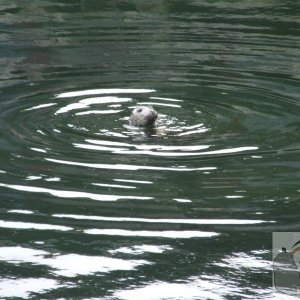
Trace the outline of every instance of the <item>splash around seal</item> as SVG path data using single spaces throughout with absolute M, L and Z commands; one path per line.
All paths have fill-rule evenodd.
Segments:
M 131 114 L 129 121 L 132 126 L 144 127 L 153 126 L 158 116 L 158 113 L 150 106 L 139 106 L 135 108 L 134 108 Z

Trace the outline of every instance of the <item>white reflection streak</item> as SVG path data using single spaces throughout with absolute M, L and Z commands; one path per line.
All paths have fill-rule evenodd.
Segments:
M 204 129 L 200 129 L 186 132 L 182 133 L 179 133 L 178 136 L 182 136 L 189 135 L 197 133 L 203 133 L 209 131 L 209 129 L 202 128 Z
M 151 181 L 145 181 L 137 180 L 121 179 L 113 179 L 114 181 L 121 182 L 135 183 L 142 184 L 153 184 L 153 182 Z
M 113 296 L 114 299 L 125 300 L 154 300 L 179 299 L 183 300 L 194 299 L 200 299 L 221 300 L 226 299 L 218 294 L 220 290 L 224 291 L 224 285 L 214 283 L 214 280 L 206 280 L 202 286 L 196 282 L 181 283 L 153 282 L 143 287 L 137 288 L 119 290 L 114 293 Z
M 139 231 L 118 229 L 88 229 L 83 232 L 87 234 L 102 235 L 123 236 L 127 236 L 138 237 L 136 236 L 145 237 L 154 237 L 175 238 L 180 238 L 209 237 L 213 237 L 218 235 L 220 234 L 215 232 L 195 231 L 149 231 L 143 230 Z
M 89 90 L 77 91 L 71 92 L 61 93 L 56 96 L 56 98 L 62 98 L 71 97 L 88 95 L 107 94 L 126 94 L 126 93 L 130 94 L 147 93 L 151 93 L 157 91 L 153 89 L 121 89 L 115 88 L 117 89 L 97 89 Z
M 31 147 L 30 149 L 34 151 L 43 153 L 47 153 L 47 151 L 43 149 Z
M 132 155 L 140 154 L 154 156 L 168 156 L 172 157 L 193 156 L 198 155 L 196 156 L 210 155 L 225 154 L 229 154 L 243 152 L 247 151 L 256 150 L 259 148 L 257 147 L 238 147 L 240 148 L 236 148 L 217 150 L 213 151 L 201 152 L 157 152 L 145 150 L 140 150 L 142 151 L 136 150 L 121 150 L 117 149 L 113 152 L 115 153 L 122 154 L 134 154 Z M 78 148 L 78 143 L 77 146 Z
M 39 250 L 17 246 L 15 247 L 0 247 L 0 260 L 18 264 L 21 263 L 25 262 L 34 263 L 40 263 L 43 255 L 48 255 L 49 253 L 43 250 Z
M 162 253 L 168 250 L 172 250 L 173 248 L 169 246 L 161 245 L 150 245 L 144 244 L 146 245 L 137 245 L 129 247 L 121 247 L 117 249 L 112 250 L 108 250 L 108 252 L 112 254 L 117 253 L 124 253 L 136 255 L 147 253 Z
M 6 221 L 0 220 L 0 228 L 4 228 L 23 229 L 27 229 L 46 230 L 54 230 L 65 231 L 72 230 L 73 228 L 65 226 L 58 225 L 42 224 L 38 223 L 22 222 Z
M 191 200 L 187 199 L 173 198 L 173 200 L 179 202 L 183 203 L 187 203 L 192 202 Z
M 214 265 L 223 267 L 228 268 L 237 269 L 235 270 L 248 269 L 246 268 L 253 270 L 257 269 L 258 270 L 267 270 L 271 271 L 272 269 L 272 264 L 270 261 L 259 258 L 257 255 L 249 255 L 245 253 L 241 252 L 239 253 L 234 253 L 234 254 L 229 256 L 229 255 L 226 256 L 219 262 L 214 263 Z
M 102 104 L 113 103 L 128 102 L 132 101 L 132 98 L 128 98 L 122 97 L 123 98 L 118 97 L 106 96 L 104 97 L 96 97 L 83 99 L 79 101 L 79 102 L 84 104 L 88 106 L 94 104 Z
M 30 108 L 25 109 L 22 111 L 28 111 L 37 109 L 53 106 L 58 104 L 56 103 L 46 103 L 48 104 L 43 104 L 36 106 L 34 106 Z
M 137 104 L 143 105 L 147 105 L 160 106 L 173 107 L 177 108 L 181 108 L 181 105 L 171 104 L 167 103 L 169 104 L 164 103 L 148 102 L 140 102 Z
M 99 169 L 129 170 L 137 171 L 138 170 L 151 170 L 172 171 L 176 171 L 180 172 L 185 171 L 206 171 L 218 169 L 215 167 L 208 167 L 196 168 L 174 167 L 164 167 L 142 166 L 135 165 L 117 164 L 102 164 L 82 163 L 70 161 L 60 160 L 48 158 L 45 158 L 45 160 L 61 164 L 78 166 L 89 167 Z
M 73 110 L 88 108 L 93 104 L 102 104 L 113 103 L 128 102 L 132 100 L 131 98 L 123 98 L 107 96 L 108 97 L 99 97 L 83 99 L 75 103 L 72 103 L 63 107 L 58 110 L 57 110 L 56 114 L 59 114 L 67 112 Z M 104 114 L 105 112 L 108 113 L 115 113 L 121 111 L 119 110 L 107 110 L 107 112 L 105 111 L 98 111 L 99 113 L 101 112 Z
M 104 272 L 106 273 L 117 270 L 133 270 L 140 265 L 151 264 L 151 263 L 145 260 L 126 260 L 102 256 L 90 256 L 76 254 L 56 255 L 51 255 L 51 253 L 46 251 L 20 247 L 0 247 L 0 260 L 15 264 L 26 263 L 30 263 L 38 265 L 46 265 L 54 269 L 53 273 L 59 275 L 71 277 L 79 275 L 86 275 L 98 272 Z
M 59 190 L 37 187 L 32 186 L 14 185 L 0 183 L 0 186 L 5 187 L 16 190 L 29 192 L 42 193 L 47 193 L 57 197 L 66 198 L 88 198 L 93 200 L 104 201 L 116 201 L 122 199 L 150 200 L 154 198 L 150 197 L 127 196 L 110 195 L 96 194 L 84 192 L 71 191 Z
M 117 149 L 109 147 L 103 146 L 93 145 L 87 144 L 83 144 L 73 143 L 73 146 L 77 148 L 84 149 L 92 150 L 105 151 L 114 151 L 114 152 L 118 150 L 119 151 L 129 151 L 129 149 L 123 148 L 119 148 Z
M 112 141 L 100 140 L 86 139 L 85 141 L 89 143 L 100 145 L 112 146 L 116 146 L 131 147 L 132 145 L 127 143 L 117 142 Z
M 118 142 L 113 142 L 109 141 L 101 140 L 86 139 L 85 141 L 92 144 L 101 145 L 115 146 L 128 147 L 133 147 L 137 149 L 144 150 L 159 150 L 164 151 L 171 150 L 188 151 L 192 151 L 208 149 L 211 146 L 207 145 L 201 145 L 181 146 L 174 146 L 154 145 L 139 145 L 126 143 Z
M 91 111 L 79 112 L 74 115 L 82 115 L 97 114 L 113 114 L 121 112 L 123 110 L 89 110 Z
M 161 100 L 175 102 L 183 102 L 183 100 L 176 99 L 172 98 L 168 98 L 156 97 L 149 97 L 150 99 Z
M 190 126 L 186 126 L 182 127 L 182 129 L 187 130 L 195 129 L 200 127 L 200 128 L 204 126 L 204 125 L 205 124 L 201 123 L 199 124 L 198 124 Z
M 55 280 L 46 278 L 40 278 L 25 278 L 3 279 L 0 280 L 0 293 L 1 297 L 9 298 L 14 297 L 19 297 L 23 299 L 27 299 L 30 295 L 30 293 L 42 293 L 48 291 L 46 290 L 51 290 L 63 287 L 64 285 L 59 284 L 59 282 Z
M 35 212 L 28 210 L 14 209 L 8 210 L 9 213 L 13 213 L 26 214 L 32 214 Z
M 225 149 L 211 151 L 205 152 L 200 153 L 203 155 L 207 155 L 224 154 L 228 154 L 241 152 L 254 150 L 258 150 L 258 147 L 254 146 L 248 146 L 244 147 L 241 147 Z
M 120 259 L 101 256 L 87 256 L 75 254 L 68 254 L 66 255 L 57 256 L 51 259 L 45 259 L 43 263 L 48 265 L 53 268 L 58 269 L 54 273 L 64 276 L 73 277 L 79 275 L 88 275 L 92 273 L 100 272 L 104 272 L 106 273 L 117 270 L 133 270 L 140 265 L 151 264 L 144 260 L 126 260 Z
M 90 140 L 85 140 L 96 145 L 83 144 L 75 143 L 73 145 L 78 148 L 95 150 L 104 151 L 109 150 L 119 154 L 140 154 L 154 156 L 191 156 L 210 155 L 229 154 L 242 152 L 254 150 L 258 150 L 258 147 L 254 146 L 239 147 L 235 148 L 224 149 L 202 152 L 187 152 L 188 151 L 192 151 L 204 149 L 208 149 L 210 147 L 207 145 L 183 146 L 166 146 L 158 145 L 154 146 L 150 145 L 133 145 L 125 143 L 118 143 L 120 145 L 130 147 L 134 147 L 139 150 L 131 150 L 124 148 L 112 148 L 101 146 L 96 146 L 103 144 L 101 145 L 109 144 L 104 141 Z M 185 152 L 167 152 L 168 150 L 172 150 L 187 151 Z M 113 146 L 117 146 L 118 144 L 110 144 Z M 161 150 L 159 151 L 152 151 L 150 150 Z
M 256 224 L 267 223 L 271 223 L 274 221 L 255 220 L 245 219 L 247 220 L 239 219 L 182 219 L 154 219 L 140 218 L 118 217 L 112 217 L 92 216 L 88 216 L 68 214 L 54 214 L 53 217 L 66 218 L 80 219 L 89 220 L 106 221 L 121 222 L 133 222 L 156 223 L 165 223 L 182 224 L 215 225 L 245 225 Z
M 117 185 L 111 184 L 94 183 L 92 183 L 92 184 L 92 185 L 106 187 L 113 188 L 117 188 L 132 189 L 136 189 L 136 187 L 134 186 Z
M 88 106 L 82 103 L 73 103 L 71 104 L 70 104 L 57 110 L 55 114 L 59 114 L 67 112 L 72 110 L 83 109 L 87 107 Z

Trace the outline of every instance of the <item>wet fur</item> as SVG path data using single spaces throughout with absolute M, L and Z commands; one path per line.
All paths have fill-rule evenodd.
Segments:
M 135 108 L 134 108 L 131 114 L 130 119 L 130 125 L 140 127 L 148 127 L 153 126 L 158 116 L 157 112 L 151 107 L 149 106 L 139 106 Z

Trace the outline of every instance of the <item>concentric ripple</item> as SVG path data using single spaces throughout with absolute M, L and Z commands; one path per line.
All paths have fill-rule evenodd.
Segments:
M 271 288 L 272 257 L 272 232 L 299 231 L 299 153 L 300 149 L 299 112 L 299 10 L 297 1 L 135 1 L 62 1 L 11 1 L 3 0 L 0 9 L 0 226 L 1 234 L 0 257 L 0 298 L 45 299 L 158 299 L 286 299 Z M 129 124 L 130 111 L 138 105 L 152 105 L 160 114 L 153 129 L 137 128 Z
M 31 97 L 31 106 L 23 98 L 21 106 L 5 111 L 5 117 L 13 120 L 3 132 L 13 143 L 17 142 L 23 149 L 20 153 L 16 152 L 16 160 L 31 166 L 32 173 L 26 174 L 25 181 L 47 181 L 46 185 L 27 185 L 3 182 L 2 187 L 34 193 L 49 194 L 55 197 L 73 199 L 82 198 L 101 201 L 134 200 L 152 200 L 158 197 L 136 186 L 130 187 L 116 184 L 116 180 L 148 181 L 152 184 L 161 185 L 157 180 L 156 172 L 201 172 L 205 175 L 221 172 L 220 162 L 224 164 L 228 157 L 236 158 L 240 155 L 254 159 L 259 159 L 264 155 L 272 154 L 277 143 L 284 144 L 286 135 L 278 136 L 278 130 L 291 127 L 294 122 L 296 111 L 288 108 L 294 104 L 285 99 L 279 99 L 274 105 L 272 92 L 258 93 L 259 89 L 247 88 L 236 93 L 236 85 L 219 90 L 217 86 L 212 96 L 209 86 L 198 98 L 175 98 L 152 89 L 117 88 L 84 90 L 64 92 L 53 94 L 38 94 Z M 153 106 L 159 114 L 155 127 L 151 129 L 138 128 L 129 125 L 128 121 L 131 109 L 140 104 Z M 83 176 L 81 185 L 77 187 L 63 183 L 71 180 L 70 172 L 75 167 Z M 53 176 L 43 174 L 42 170 L 60 170 Z M 239 191 L 227 197 L 244 197 Z M 34 161 L 40 162 L 37 168 L 31 162 L 34 155 Z M 125 177 L 114 174 L 119 171 L 126 173 Z M 262 140 L 261 131 L 269 140 Z M 140 179 L 139 170 L 144 170 L 144 174 Z M 170 198 L 180 199 L 175 193 Z M 96 178 L 93 170 L 100 173 Z M 39 169 L 38 175 L 34 169 Z

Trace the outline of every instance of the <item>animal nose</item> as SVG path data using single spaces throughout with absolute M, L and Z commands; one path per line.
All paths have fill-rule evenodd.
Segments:
M 155 111 L 151 111 L 152 115 L 152 119 L 155 120 L 157 117 L 157 113 Z

